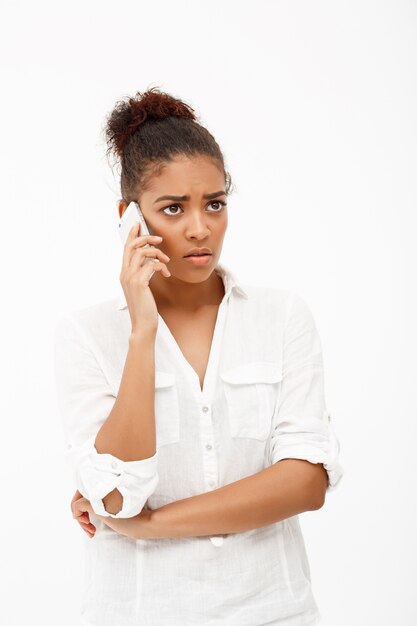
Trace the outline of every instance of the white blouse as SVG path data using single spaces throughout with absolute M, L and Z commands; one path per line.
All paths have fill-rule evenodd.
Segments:
M 89 500 L 96 514 L 118 518 L 136 516 L 147 502 L 151 509 L 224 486 L 256 473 L 285 458 L 296 458 L 324 464 L 329 478 L 328 490 L 333 490 L 345 471 L 339 461 L 340 445 L 325 405 L 321 342 L 311 312 L 304 300 L 292 290 L 241 285 L 225 264 L 218 264 L 215 270 L 223 278 L 225 293 L 218 314 L 202 391 L 197 374 L 183 354 L 160 314 L 155 342 L 155 388 L 156 454 L 148 459 L 126 462 L 108 454 L 98 454 L 94 446 L 96 434 L 110 413 L 118 391 L 127 354 L 131 323 L 124 295 L 63 315 L 55 327 L 55 380 L 66 445 L 65 458 L 72 470 L 76 488 Z M 305 626 L 317 624 L 321 616 L 312 593 L 310 571 L 298 515 L 260 528 L 227 535 L 136 540 L 119 534 L 91 514 L 97 532 L 92 540 L 85 535 L 86 566 L 81 618 L 85 626 L 215 626 Z M 117 487 L 123 496 L 123 507 L 117 515 L 106 512 L 101 499 Z

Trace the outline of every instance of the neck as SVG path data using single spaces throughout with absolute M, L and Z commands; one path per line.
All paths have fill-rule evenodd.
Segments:
M 193 283 L 182 280 L 172 275 L 168 279 L 159 272 L 155 273 L 151 280 L 149 285 L 157 305 L 158 310 L 166 308 L 173 308 L 187 312 L 192 312 L 209 305 L 218 305 L 222 301 L 225 291 L 222 278 L 214 270 L 207 280 L 197 283 Z

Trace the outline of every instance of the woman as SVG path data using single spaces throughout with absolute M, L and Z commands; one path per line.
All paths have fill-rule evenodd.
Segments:
M 90 626 L 195 625 L 259 626 L 264 625 L 306 626 L 319 623 L 320 615 L 312 593 L 309 565 L 297 514 L 322 507 L 326 491 L 335 488 L 343 473 L 338 457 L 340 447 L 325 406 L 321 344 L 312 315 L 305 301 L 291 290 L 243 285 L 219 259 L 227 226 L 227 200 L 231 183 L 219 146 L 187 104 L 154 88 L 118 103 L 108 117 L 106 129 L 109 151 L 121 160 L 121 196 L 119 217 L 131 201 L 137 201 L 153 236 L 144 235 L 134 226 L 124 247 L 120 280 L 124 296 L 66 314 L 55 327 L 55 362 L 58 399 L 62 413 L 67 447 L 66 458 L 72 467 L 77 491 L 71 502 L 73 514 L 93 541 L 86 542 L 87 565 L 82 620 Z M 252 252 L 262 247 L 262 239 L 254 237 Z

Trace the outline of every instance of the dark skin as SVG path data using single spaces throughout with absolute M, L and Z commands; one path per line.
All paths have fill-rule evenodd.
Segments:
M 158 272 L 152 278 L 150 285 L 158 310 L 174 315 L 178 313 L 190 315 L 201 312 L 205 306 L 219 305 L 224 293 L 222 281 L 213 271 L 220 259 L 223 242 L 228 223 L 227 208 L 220 203 L 228 201 L 225 193 L 216 194 L 216 198 L 204 199 L 202 195 L 225 190 L 224 175 L 212 161 L 205 157 L 177 157 L 173 162 L 168 164 L 159 176 L 151 180 L 149 188 L 137 198 L 146 222 L 155 234 L 162 236 L 163 240 L 158 247 L 171 258 L 167 265 L 172 275 L 167 278 Z M 195 266 L 183 260 L 183 256 L 191 247 L 209 247 L 213 253 L 210 264 L 202 266 Z M 164 195 L 188 195 L 189 199 L 184 201 L 170 200 L 155 200 Z M 127 206 L 127 201 L 120 200 L 118 209 L 120 217 Z
M 203 195 L 225 190 L 224 175 L 213 162 L 205 157 L 178 157 L 151 181 L 148 190 L 137 198 L 146 221 L 154 233 L 163 236 L 163 241 L 157 246 L 170 258 L 166 264 L 172 275 L 167 277 L 156 271 L 149 283 L 157 308 L 173 335 L 184 355 L 198 376 L 202 388 L 218 309 L 224 294 L 223 281 L 213 270 L 218 263 L 227 226 L 227 210 L 219 201 L 227 202 L 226 194 L 221 194 L 206 200 Z M 213 491 L 172 503 L 154 511 L 146 507 L 135 518 L 121 519 L 98 516 L 108 526 L 121 534 L 133 537 L 172 537 L 241 531 L 274 521 L 288 517 L 302 511 L 318 508 L 323 505 L 327 483 L 327 474 L 322 464 L 312 464 L 307 461 L 292 458 L 283 460 L 259 473 Z M 90 537 L 94 536 L 95 528 L 90 522 L 91 505 L 77 490 L 71 502 L 73 515 Z M 213 253 L 209 264 L 197 266 L 185 261 L 182 257 L 193 247 L 210 247 Z M 170 200 L 156 201 L 159 196 L 166 194 L 190 196 L 186 201 Z M 250 494 L 257 494 L 260 503 L 245 510 Z M 119 201 L 119 217 L 127 207 L 127 202 Z
M 158 272 L 153 275 L 149 285 L 159 313 L 166 323 L 185 357 L 197 374 L 202 388 L 210 350 L 218 309 L 224 295 L 224 285 L 220 277 L 213 271 L 219 260 L 228 223 L 227 207 L 221 203 L 227 203 L 227 198 L 224 174 L 212 160 L 203 156 L 188 157 L 178 156 L 162 170 L 161 174 L 150 180 L 147 190 L 135 199 L 139 204 L 146 222 L 152 232 L 164 237 L 158 247 L 171 258 L 166 264 L 172 276 L 167 277 Z M 213 253 L 208 265 L 194 265 L 183 260 L 183 256 L 193 247 L 209 247 Z M 83 495 L 77 490 L 71 501 L 72 514 L 89 536 L 94 536 L 95 528 L 90 522 L 88 512 L 79 513 L 75 504 Z M 187 200 L 157 200 L 161 195 L 190 196 Z M 117 205 L 120 218 L 129 204 L 121 199 Z M 204 194 L 217 194 L 210 199 L 204 198 Z

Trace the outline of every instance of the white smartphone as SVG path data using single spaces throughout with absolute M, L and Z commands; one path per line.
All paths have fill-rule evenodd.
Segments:
M 134 201 L 131 201 L 123 214 L 118 225 L 119 234 L 123 245 L 125 245 L 130 231 L 139 221 L 141 225 L 139 235 L 153 235 L 155 234 L 148 226 L 143 216 L 142 212 L 138 203 Z M 151 257 L 145 258 L 145 262 L 149 261 L 158 262 L 159 259 Z M 156 247 L 151 244 L 146 244 L 145 247 Z

